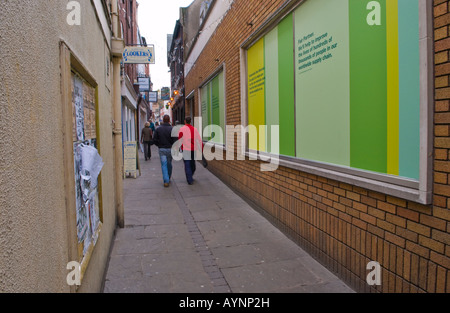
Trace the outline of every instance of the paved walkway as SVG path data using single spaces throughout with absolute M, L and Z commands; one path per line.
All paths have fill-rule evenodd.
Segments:
M 283 234 L 212 174 L 198 163 L 194 186 L 189 186 L 186 181 L 182 162 L 174 162 L 173 182 L 169 188 L 164 188 L 157 149 L 153 146 L 153 158 L 147 163 L 140 154 L 142 175 L 136 179 L 127 178 L 124 183 L 125 219 L 126 228 L 118 229 L 111 253 L 104 288 L 104 293 L 337 293 L 354 292 L 334 275 L 322 266 Z

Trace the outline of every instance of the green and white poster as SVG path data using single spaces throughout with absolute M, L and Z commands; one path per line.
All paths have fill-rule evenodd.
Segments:
M 248 49 L 248 105 L 249 125 L 280 125 L 280 154 L 298 158 L 419 180 L 420 142 L 420 67 L 419 44 L 419 0 L 382 0 L 378 1 L 360 0 L 307 0 L 285 18 L 253 46 Z M 254 87 L 251 75 L 263 68 L 263 85 L 258 87 L 260 94 L 252 97 Z M 261 137 L 267 144 L 258 146 L 260 151 L 271 152 L 270 135 Z
M 211 125 L 218 126 L 221 130 L 225 130 L 225 118 L 224 83 L 224 75 L 222 71 L 209 82 L 201 88 L 201 110 L 203 127 L 207 127 Z M 215 143 L 220 144 L 224 144 L 224 131 L 221 133 L 217 133 L 218 127 L 210 130 L 212 136 L 204 138 L 204 140 L 210 140 Z

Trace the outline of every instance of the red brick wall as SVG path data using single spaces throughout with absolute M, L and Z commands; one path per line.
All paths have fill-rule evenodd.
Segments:
M 130 45 L 137 44 L 136 39 L 137 35 L 137 8 L 138 6 L 136 0 L 132 0 L 132 3 L 128 0 L 124 3 L 120 0 L 119 3 L 119 19 L 123 28 L 124 33 L 123 38 L 126 45 Z M 134 83 L 134 80 L 137 76 L 137 64 L 125 64 L 125 72 L 128 76 L 132 84 Z M 130 24 L 127 22 L 130 21 Z
M 209 169 L 237 191 L 252 201 L 257 209 L 275 223 L 301 246 L 358 291 L 369 292 L 450 292 L 450 111 L 449 59 L 450 41 L 449 30 L 450 20 L 449 1 L 434 0 L 435 56 L 436 96 L 435 107 L 435 150 L 433 204 L 426 206 L 325 178 L 282 167 L 275 172 L 261 172 L 259 161 L 212 161 Z M 235 0 L 231 9 L 210 40 L 194 67 L 186 78 L 186 94 L 196 89 L 220 64 L 225 63 L 227 124 L 235 125 L 240 124 L 240 45 L 282 5 L 284 1 Z M 382 285 L 376 288 L 368 286 L 366 282 L 367 273 L 366 266 L 369 261 L 378 261 L 382 267 Z M 195 108 L 199 100 L 195 97 Z
M 434 118 L 435 128 L 435 136 L 434 191 L 432 214 L 428 221 L 433 222 L 431 232 L 431 238 L 427 238 L 430 244 L 434 244 L 438 248 L 430 251 L 431 259 L 447 269 L 446 292 L 450 292 L 450 276 L 449 272 L 450 264 L 450 182 L 449 178 L 450 170 L 449 152 L 450 144 L 450 90 L 449 83 L 450 65 L 449 61 L 450 39 L 449 35 L 450 15 L 450 10 L 449 1 L 439 0 L 434 0 L 434 16 L 435 64 L 435 114 Z M 434 243 L 436 242 L 442 243 L 444 247 Z M 443 279 L 438 276 L 439 280 Z

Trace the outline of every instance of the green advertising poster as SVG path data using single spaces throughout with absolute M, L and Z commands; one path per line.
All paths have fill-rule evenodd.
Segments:
M 215 125 L 220 125 L 220 108 L 219 87 L 219 77 L 215 77 L 212 81 L 211 84 L 212 94 L 211 92 L 212 97 L 211 102 L 212 110 L 211 108 L 212 116 L 212 124 Z
M 301 158 L 336 164 L 350 166 L 350 160 L 349 69 L 349 62 L 348 5 L 345 1 L 309 0 L 295 12 L 296 89 L 296 138 L 297 156 Z
M 225 126 L 225 113 L 224 90 L 224 77 L 223 72 L 221 72 L 208 83 L 201 88 L 201 108 L 203 120 L 203 127 L 205 128 L 210 125 L 219 126 L 223 133 L 216 133 L 217 128 L 211 129 L 211 138 L 204 138 L 205 140 L 209 140 L 219 144 L 224 144 Z
M 418 48 L 419 36 L 418 20 L 419 12 L 418 0 L 398 0 L 398 40 L 399 91 L 398 95 L 399 97 L 399 141 L 399 176 L 419 179 L 420 155 L 420 57 L 420 53 Z
M 387 71 L 386 30 L 386 10 L 378 10 L 375 15 L 367 9 L 369 1 L 349 0 L 350 42 L 350 84 L 351 166 L 382 173 L 387 173 Z M 377 2 L 386 9 L 386 0 Z M 378 24 L 367 23 L 373 19 Z
M 218 111 L 219 109 L 219 113 L 217 114 L 218 118 L 218 124 L 222 130 L 222 138 L 219 138 L 218 143 L 223 144 L 225 144 L 226 126 L 226 118 L 225 97 L 225 92 L 224 88 L 225 84 L 224 77 L 224 72 L 222 71 L 218 76 L 218 86 L 219 86 L 218 90 L 219 106 Z
M 248 50 L 249 122 L 255 125 L 280 125 L 280 154 L 335 165 L 418 180 L 420 164 L 420 63 L 419 36 L 419 0 L 306 0 Z M 257 91 L 251 90 L 255 82 L 253 73 L 264 72 L 264 83 L 258 86 Z M 273 143 L 268 132 L 265 138 L 264 150 L 272 151 Z M 253 143 L 253 149 L 259 148 Z
M 260 126 L 266 125 L 265 112 L 265 70 L 264 47 L 264 38 L 260 40 L 248 50 L 248 124 L 256 127 L 256 134 L 250 134 L 249 139 L 249 149 L 262 151 L 266 151 L 265 141 L 266 143 L 265 133 L 259 131 Z
M 215 132 L 213 140 L 216 143 L 220 144 L 224 144 L 225 122 L 225 115 L 223 85 L 223 71 L 212 80 L 210 84 L 211 92 L 211 103 L 212 121 L 212 125 L 219 126 L 222 131 L 221 135 Z
M 280 86 L 279 82 L 278 49 L 278 27 L 275 27 L 275 29 L 265 36 L 265 61 L 266 85 L 269 86 L 266 90 L 265 98 L 266 104 L 266 123 L 268 127 L 267 132 L 266 140 L 267 152 L 272 152 L 271 127 L 273 125 L 280 125 L 280 109 L 279 92 Z M 276 62 L 271 61 L 276 59 Z
M 293 16 L 291 13 L 278 25 L 278 70 L 279 98 L 280 138 L 279 143 L 280 154 L 288 156 L 295 156 L 295 107 L 293 106 L 295 98 L 295 92 L 294 73 L 295 69 L 292 63 L 294 56 L 294 41 Z M 276 63 L 276 60 L 271 61 Z
M 350 53 L 351 131 L 351 167 L 358 168 L 398 176 L 419 179 L 420 141 L 420 104 L 419 11 L 419 0 L 394 0 L 372 1 L 349 0 L 350 40 Z
M 249 124 L 257 126 L 266 125 L 266 132 L 262 133 L 258 132 L 260 151 L 268 152 L 277 151 L 286 156 L 295 156 L 295 109 L 293 105 L 294 101 L 294 68 L 292 63 L 293 57 L 293 15 L 291 14 L 249 50 L 249 67 L 248 71 L 249 93 Z M 279 138 L 272 138 L 271 126 L 279 126 Z M 273 149 L 272 140 L 280 141 L 278 149 Z M 252 146 L 256 150 L 258 143 L 254 142 Z
M 203 128 L 211 124 L 210 120 L 209 111 L 208 107 L 210 106 L 210 101 L 209 97 L 210 95 L 208 86 L 205 86 L 201 88 L 201 106 L 202 120 Z M 205 140 L 209 140 L 209 138 L 204 138 Z

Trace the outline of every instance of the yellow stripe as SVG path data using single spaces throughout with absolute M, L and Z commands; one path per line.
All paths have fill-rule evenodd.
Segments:
M 249 49 L 247 53 L 248 55 L 248 94 L 248 124 L 256 126 L 257 136 L 249 135 L 249 149 L 260 151 L 265 151 L 266 147 L 265 146 L 266 137 L 264 132 L 260 132 L 258 128 L 262 125 L 265 125 L 265 83 L 264 54 L 264 38 L 262 38 Z
M 388 174 L 399 175 L 399 63 L 398 20 L 398 0 L 386 0 L 387 8 L 386 7 L 387 24 L 387 107 L 387 132 L 388 136 L 387 141 L 387 166 Z

